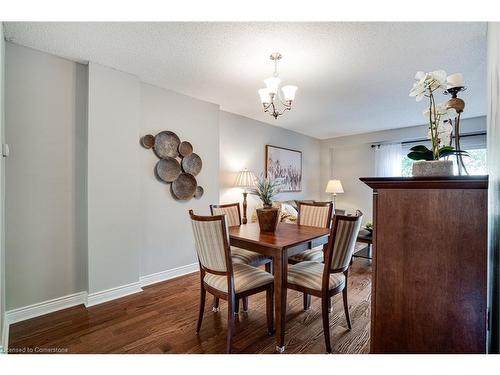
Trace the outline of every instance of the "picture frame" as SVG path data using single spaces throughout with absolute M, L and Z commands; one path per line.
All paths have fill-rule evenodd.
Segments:
M 265 161 L 266 177 L 269 178 L 275 179 L 279 178 L 283 180 L 283 184 L 281 192 L 302 192 L 302 151 L 271 145 L 266 145 L 265 154 Z

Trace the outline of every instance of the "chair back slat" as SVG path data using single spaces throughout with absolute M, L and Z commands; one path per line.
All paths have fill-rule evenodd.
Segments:
M 320 203 L 303 203 L 299 202 L 298 209 L 298 217 L 297 221 L 299 225 L 313 226 L 318 227 L 329 227 L 330 225 L 332 213 L 332 202 Z
M 239 203 L 230 203 L 232 204 L 216 205 L 211 205 L 210 207 L 212 215 L 221 215 L 226 214 L 228 222 L 228 226 L 237 226 L 241 225 L 241 217 Z
M 227 257 L 226 252 L 230 251 L 227 249 L 229 241 L 228 233 L 226 230 L 226 216 L 219 216 L 201 217 L 191 214 L 191 219 L 196 249 L 199 261 L 201 265 L 208 270 L 225 273 L 229 271 L 227 264 Z
M 332 230 L 332 234 L 330 237 L 330 242 L 328 248 L 329 253 L 327 259 L 330 259 L 330 272 L 339 271 L 343 271 L 348 267 L 354 251 L 362 220 L 362 213 L 358 211 L 356 216 L 351 216 L 335 215 L 334 224 Z

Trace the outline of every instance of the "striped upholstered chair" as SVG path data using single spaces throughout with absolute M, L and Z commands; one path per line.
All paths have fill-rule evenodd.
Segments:
M 299 201 L 297 206 L 298 208 L 298 214 L 297 221 L 298 225 L 316 226 L 329 228 L 331 224 L 333 206 L 333 202 L 301 202 Z M 293 264 L 305 261 L 323 262 L 326 245 L 306 250 L 288 259 L 288 263 Z M 308 310 L 310 308 L 311 298 L 307 293 L 303 293 L 303 306 L 304 310 Z
M 234 263 L 231 256 L 227 220 L 226 215 L 204 216 L 196 216 L 191 209 L 190 214 L 195 242 L 200 268 L 200 274 L 201 286 L 199 315 L 196 332 L 200 332 L 204 311 L 206 291 L 217 297 L 228 301 L 227 353 L 231 353 L 232 340 L 235 328 L 234 306 L 237 300 L 260 292 L 266 291 L 266 305 L 268 334 L 273 332 L 273 290 L 274 280 L 273 275 L 261 269 L 241 263 Z
M 308 203 L 298 202 L 298 211 L 297 224 L 300 225 L 323 227 L 329 228 L 331 223 L 333 203 L 329 202 L 322 202 Z M 289 263 L 294 264 L 304 261 L 310 261 L 323 262 L 324 245 L 304 251 L 289 258 Z
M 343 293 L 343 299 L 344 307 L 348 328 L 351 329 L 347 295 L 348 271 L 350 263 L 354 250 L 362 219 L 362 214 L 359 210 L 356 216 L 347 216 L 335 215 L 332 227 L 331 232 L 325 254 L 325 263 L 309 261 L 301 262 L 291 266 L 288 271 L 287 288 L 299 291 L 305 294 L 315 296 L 321 298 L 323 323 L 324 334 L 327 352 L 331 353 L 330 335 L 329 326 L 329 306 L 330 298 L 341 292 Z
M 250 265 L 256 267 L 263 265 L 265 265 L 267 272 L 271 272 L 271 265 L 272 259 L 256 252 L 255 252 L 231 246 L 231 252 L 233 263 L 238 263 Z M 221 215 L 225 214 L 227 216 L 228 226 L 237 226 L 241 225 L 241 215 L 239 203 L 229 203 L 231 204 L 214 205 L 210 205 L 211 215 Z M 248 298 L 243 298 L 243 310 L 248 311 Z M 218 312 L 219 302 L 217 298 L 215 298 L 213 310 Z M 239 301 L 237 301 L 235 307 L 235 313 L 239 313 Z

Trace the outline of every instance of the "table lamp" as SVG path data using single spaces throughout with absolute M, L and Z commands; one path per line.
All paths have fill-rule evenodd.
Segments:
M 340 180 L 339 180 L 333 179 L 335 180 L 329 180 L 328 184 L 327 184 L 325 192 L 328 193 L 332 193 L 333 210 L 335 213 L 335 205 L 336 195 L 339 193 L 344 193 L 344 191 Z
M 246 215 L 247 211 L 247 199 L 248 189 L 255 186 L 256 177 L 253 172 L 245 169 L 238 173 L 235 183 L 235 187 L 239 187 L 244 189 L 243 192 L 243 214 L 242 223 L 245 224 L 247 223 L 247 219 Z

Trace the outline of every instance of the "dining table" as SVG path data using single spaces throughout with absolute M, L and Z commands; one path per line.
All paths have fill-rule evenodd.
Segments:
M 230 245 L 244 249 L 253 251 L 271 257 L 273 261 L 275 313 L 276 339 L 276 352 L 283 353 L 285 349 L 285 329 L 287 298 L 287 278 L 288 258 L 305 250 L 324 245 L 328 242 L 329 232 L 329 228 L 324 228 L 285 223 L 279 223 L 274 232 L 261 232 L 258 223 L 249 223 L 229 228 Z

